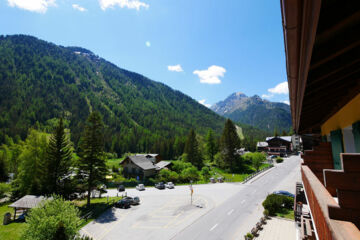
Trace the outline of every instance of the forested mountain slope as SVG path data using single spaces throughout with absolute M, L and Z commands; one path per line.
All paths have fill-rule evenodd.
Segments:
M 6 134 L 12 137 L 19 136 L 24 139 L 29 128 L 33 127 L 43 129 L 51 126 L 54 119 L 63 116 L 66 120 L 71 131 L 72 141 L 77 145 L 85 121 L 91 110 L 100 111 L 105 124 L 106 150 L 121 153 L 128 151 L 137 152 L 156 150 L 165 143 L 172 144 L 189 132 L 190 128 L 194 128 L 198 133 L 203 134 L 210 128 L 220 135 L 225 119 L 218 115 L 188 96 L 161 83 L 153 81 L 139 74 L 122 69 L 107 61 L 97 56 L 90 51 L 79 47 L 65 47 L 46 42 L 30 36 L 20 35 L 0 36 L 0 145 L 4 140 Z
M 291 120 L 290 109 L 289 105 L 283 103 L 277 102 L 272 102 L 262 99 L 256 95 L 249 97 L 242 93 L 238 92 L 231 95 L 223 101 L 218 102 L 210 108 L 219 114 L 231 119 L 236 122 L 247 124 L 261 129 L 268 132 L 273 133 L 274 129 L 276 129 L 280 132 L 284 130 L 289 131 L 291 124 Z

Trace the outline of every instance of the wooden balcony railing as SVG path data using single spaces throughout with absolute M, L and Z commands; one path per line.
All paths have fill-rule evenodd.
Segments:
M 301 168 L 301 172 L 304 186 L 308 202 L 310 206 L 312 216 L 317 233 L 320 240 L 343 239 L 345 240 L 360 239 L 360 231 L 352 221 L 351 223 L 352 217 L 345 218 L 349 215 L 349 209 L 344 208 L 344 206 L 348 206 L 346 201 L 341 200 L 340 205 L 335 201 L 333 197 L 325 187 L 318 177 L 308 166 L 304 165 Z M 341 174 L 341 171 L 337 170 L 331 170 L 332 174 L 335 172 Z M 325 177 L 327 176 L 327 171 L 324 171 Z M 328 180 L 333 178 L 328 176 Z M 337 185 L 332 185 L 334 189 Z M 350 216 L 354 216 L 355 214 L 350 214 Z M 350 206 L 354 205 L 352 202 Z M 330 215 L 328 214 L 330 209 Z M 331 185 L 330 182 L 327 183 Z M 357 217 L 360 217 L 358 214 Z

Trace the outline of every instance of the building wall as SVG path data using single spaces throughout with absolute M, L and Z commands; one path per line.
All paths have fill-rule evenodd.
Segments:
M 359 94 L 354 98 L 347 104 L 335 114 L 328 119 L 321 127 L 322 136 L 323 135 L 327 135 L 331 133 L 329 132 L 339 129 L 343 129 L 349 126 L 358 121 L 360 121 L 360 94 Z

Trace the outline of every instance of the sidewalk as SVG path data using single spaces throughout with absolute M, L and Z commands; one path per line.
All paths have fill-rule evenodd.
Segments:
M 296 234 L 296 229 L 295 222 L 291 220 L 274 217 L 266 221 L 268 222 L 264 225 L 262 230 L 258 232 L 259 236 L 253 239 L 260 240 L 295 240 L 297 239 Z

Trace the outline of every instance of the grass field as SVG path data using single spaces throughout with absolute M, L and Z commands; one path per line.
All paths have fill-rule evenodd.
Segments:
M 120 158 L 112 159 L 107 159 L 106 162 L 107 167 L 110 169 L 114 166 L 118 168 L 121 165 L 119 165 L 122 160 L 123 162 L 124 157 Z
M 7 225 L 2 225 L 2 221 L 0 227 L 0 239 L 3 240 L 15 240 L 20 239 L 20 237 L 22 233 L 26 227 L 26 223 L 17 223 L 13 222 Z M 12 203 L 3 203 L 1 204 L 0 205 L 0 212 L 1 222 L 3 219 L 3 217 L 5 213 L 10 212 L 13 216 L 14 211 L 13 208 L 7 207 Z
M 293 209 L 282 208 L 281 211 L 276 213 L 276 216 L 289 219 L 294 220 L 294 213 Z

